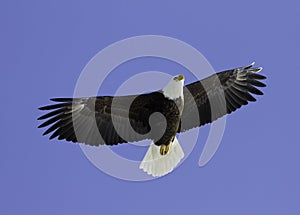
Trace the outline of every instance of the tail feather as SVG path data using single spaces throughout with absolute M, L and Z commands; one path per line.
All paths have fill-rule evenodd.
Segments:
M 184 156 L 184 153 L 176 137 L 175 137 L 173 142 L 170 143 L 171 145 L 169 152 L 165 155 L 161 155 L 160 152 L 160 146 L 157 146 L 152 142 L 145 156 L 140 165 L 140 169 L 141 169 L 150 175 L 157 177 L 165 175 L 169 173 L 177 166 L 180 161 Z

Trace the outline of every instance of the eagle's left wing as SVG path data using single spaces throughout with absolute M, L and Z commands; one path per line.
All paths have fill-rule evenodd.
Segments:
M 253 64 L 248 66 L 220 72 L 200 81 L 192 83 L 184 87 L 184 108 L 181 120 L 181 125 L 178 132 L 180 132 L 212 122 L 217 119 L 236 110 L 242 106 L 248 104 L 248 101 L 253 102 L 257 100 L 250 94 L 263 95 L 263 93 L 256 87 L 265 87 L 266 85 L 259 81 L 267 78 L 263 75 L 257 74 L 263 68 L 253 68 Z
M 158 92 L 154 92 L 145 94 L 128 96 L 103 96 L 79 98 L 60 98 L 50 99 L 56 103 L 38 108 L 49 112 L 37 119 L 39 120 L 45 120 L 38 128 L 48 127 L 43 135 L 51 134 L 50 139 L 56 138 L 63 140 L 83 143 L 94 146 L 106 144 L 107 145 L 115 145 L 121 143 L 132 142 L 150 138 L 151 125 L 149 123 L 149 119 L 152 113 L 160 110 L 154 107 L 161 107 L 156 103 L 161 100 L 162 94 Z

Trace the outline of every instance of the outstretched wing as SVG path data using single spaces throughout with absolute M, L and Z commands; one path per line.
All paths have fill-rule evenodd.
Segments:
M 181 120 L 181 126 L 178 132 L 182 132 L 189 129 L 200 126 L 213 121 L 240 108 L 240 107 L 256 100 L 251 94 L 262 95 L 264 94 L 256 87 L 265 87 L 266 85 L 260 81 L 266 79 L 266 77 L 256 73 L 262 70 L 262 68 L 253 68 L 254 63 L 248 66 L 220 72 L 200 81 L 192 83 L 184 87 L 184 109 Z
M 51 111 L 50 112 L 38 118 L 38 120 L 47 120 L 38 127 L 40 128 L 50 126 L 42 135 L 46 135 L 52 132 L 50 139 L 57 137 L 60 140 L 64 140 L 83 143 L 95 146 L 104 144 L 113 145 L 120 143 L 139 141 L 140 140 L 149 138 L 150 125 L 149 124 L 149 118 L 155 109 L 153 109 L 153 105 L 162 94 L 157 92 L 156 92 L 134 96 L 118 96 L 114 97 L 110 96 L 104 96 L 85 98 L 58 98 L 50 99 L 57 103 L 39 108 L 41 110 Z

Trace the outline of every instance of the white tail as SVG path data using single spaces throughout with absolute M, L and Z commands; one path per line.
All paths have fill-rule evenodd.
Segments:
M 160 146 L 157 146 L 152 142 L 145 156 L 140 165 L 140 169 L 142 169 L 147 173 L 150 175 L 155 176 L 161 176 L 165 175 L 173 170 L 184 156 L 184 153 L 176 137 L 175 136 L 174 140 L 170 144 L 170 149 L 166 155 L 161 155 L 160 152 Z

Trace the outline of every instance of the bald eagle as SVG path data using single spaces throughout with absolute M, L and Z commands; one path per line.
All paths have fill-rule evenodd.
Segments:
M 102 96 L 79 98 L 54 98 L 49 100 L 57 103 L 38 108 L 49 112 L 37 119 L 45 121 L 38 128 L 49 127 L 42 135 L 52 134 L 49 139 L 57 138 L 63 140 L 82 143 L 93 146 L 106 145 L 114 145 L 148 139 L 152 141 L 140 165 L 140 169 L 153 176 L 162 176 L 172 171 L 184 156 L 184 153 L 175 134 L 210 123 L 226 114 L 232 113 L 241 107 L 257 100 L 250 94 L 264 95 L 258 88 L 267 86 L 261 81 L 267 78 L 257 73 L 263 68 L 254 68 L 252 64 L 248 66 L 220 72 L 202 80 L 184 86 L 184 75 L 178 75 L 171 79 L 167 85 L 160 90 L 139 95 L 117 96 Z

